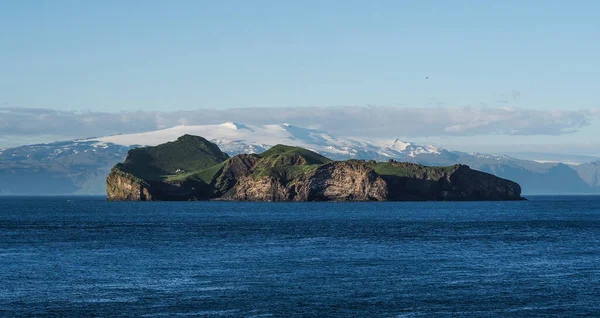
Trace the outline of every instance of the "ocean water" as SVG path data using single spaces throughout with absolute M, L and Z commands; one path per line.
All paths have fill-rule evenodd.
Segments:
M 0 197 L 0 316 L 146 316 L 314 317 L 531 316 L 600 316 L 600 197 L 534 197 L 521 202 L 310 203 L 146 202 L 107 202 L 97 197 Z

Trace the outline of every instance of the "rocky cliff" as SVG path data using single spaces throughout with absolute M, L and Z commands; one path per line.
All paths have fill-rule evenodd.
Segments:
M 149 190 L 149 185 L 142 180 L 130 174 L 115 168 L 113 169 L 107 178 L 107 199 L 113 201 L 151 201 L 153 198 Z
M 388 200 L 400 201 L 413 200 L 444 200 L 448 201 L 467 200 L 511 200 L 520 199 L 521 187 L 516 183 L 508 180 L 502 179 L 490 174 L 471 169 L 465 165 L 456 165 L 445 167 L 429 167 L 417 164 L 409 163 L 390 162 L 384 164 L 380 163 L 376 169 L 380 171 L 389 191 Z
M 261 154 L 243 154 L 228 158 L 213 144 L 207 145 L 208 141 L 188 136 L 178 145 L 185 148 L 188 142 L 205 150 L 210 149 L 210 161 L 195 151 L 190 152 L 202 158 L 202 164 L 188 158 L 177 158 L 176 153 L 190 153 L 189 149 L 184 152 L 173 152 L 173 145 L 169 145 L 169 151 L 163 151 L 160 145 L 140 155 L 140 150 L 134 151 L 135 159 L 115 166 L 106 180 L 108 199 L 113 201 L 128 200 L 138 201 L 151 200 L 223 200 L 246 201 L 364 201 L 445 200 L 519 200 L 521 191 L 519 184 L 459 165 L 444 167 L 429 167 L 410 163 L 366 161 L 362 160 L 332 161 L 311 151 L 301 148 L 278 145 Z M 168 165 L 160 164 L 163 160 L 160 156 L 168 156 Z M 179 168 L 181 162 L 185 162 L 190 169 Z
M 387 190 L 385 181 L 366 165 L 355 162 L 331 162 L 315 168 L 290 179 L 274 175 L 256 177 L 251 174 L 241 177 L 232 188 L 220 199 L 225 200 L 248 201 L 385 201 L 387 196 Z

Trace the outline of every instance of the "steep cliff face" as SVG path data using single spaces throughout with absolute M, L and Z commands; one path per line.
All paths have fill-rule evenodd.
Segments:
M 393 162 L 378 165 L 379 172 L 387 183 L 389 193 L 388 200 L 400 201 L 413 200 L 520 200 L 521 188 L 517 183 L 485 173 L 471 169 L 465 165 L 458 165 L 434 168 L 411 163 L 403 163 Z
M 142 153 L 153 155 L 152 163 L 143 162 L 139 165 L 134 163 L 143 159 L 139 151 L 133 152 L 136 160 L 127 159 L 125 163 L 114 167 L 107 179 L 108 200 L 223 200 L 246 201 L 371 201 L 440 200 L 519 200 L 521 190 L 519 184 L 459 165 L 444 167 L 430 167 L 409 163 L 364 161 L 360 160 L 332 161 L 306 149 L 279 145 L 261 154 L 244 154 L 228 158 L 212 145 L 199 147 L 197 141 L 208 142 L 188 136 L 181 140 L 182 146 L 187 142 L 191 142 L 204 152 L 208 148 L 214 154 L 207 160 L 192 149 L 193 154 L 204 160 L 201 164 L 189 159 L 180 162 L 187 162 L 187 166 L 203 166 L 195 171 L 170 171 L 181 165 L 172 151 L 167 153 L 166 159 L 161 159 L 165 152 L 153 148 Z M 206 162 L 214 162 L 215 158 L 222 158 L 222 162 L 206 167 Z M 171 143 L 168 149 L 176 149 Z M 190 149 L 179 153 L 190 153 Z
M 456 169 L 444 183 L 442 194 L 443 200 L 516 200 L 521 199 L 521 187 L 517 183 L 494 176 L 490 174 L 471 169 L 467 166 L 463 165 L 458 165 Z
M 129 173 L 125 173 L 117 168 L 113 168 L 107 179 L 107 199 L 110 201 L 177 201 L 200 200 L 206 200 L 210 199 L 213 193 L 212 188 L 208 185 L 198 181 L 171 182 L 169 181 L 143 180 Z
M 238 180 L 235 186 L 222 197 L 223 200 L 247 201 L 382 201 L 386 199 L 387 191 L 385 181 L 363 163 L 357 162 L 331 162 L 299 175 L 291 180 L 282 177 L 268 176 L 258 177 L 246 176 Z
M 222 195 L 226 193 L 238 183 L 240 179 L 247 177 L 251 172 L 254 167 L 259 160 L 258 156 L 242 154 L 233 157 L 225 162 L 221 171 L 218 172 L 211 182 L 215 189 L 215 195 Z
M 363 162 L 359 161 L 351 160 L 343 162 L 331 162 L 320 167 L 308 178 L 308 193 L 305 200 L 312 201 L 383 201 L 387 199 L 387 186 L 385 181 Z
M 222 196 L 219 200 L 238 201 L 297 201 L 293 185 L 286 183 L 273 177 L 267 177 L 269 176 L 255 178 L 250 176 L 239 179 L 235 186 Z
M 149 189 L 150 187 L 147 183 L 131 174 L 123 172 L 117 169 L 113 169 L 107 178 L 107 188 L 106 186 L 108 200 L 113 201 L 149 201 L 153 200 L 153 196 L 151 194 Z

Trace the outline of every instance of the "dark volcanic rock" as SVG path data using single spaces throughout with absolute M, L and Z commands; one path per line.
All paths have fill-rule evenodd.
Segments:
M 465 200 L 520 200 L 521 188 L 517 183 L 494 176 L 486 173 L 471 169 L 465 165 L 457 165 L 433 170 L 429 167 L 410 163 L 394 163 L 411 168 L 414 173 L 410 176 L 401 176 L 389 175 L 383 177 L 387 184 L 388 190 L 388 200 L 398 201 L 415 200 L 446 200 L 450 201 Z

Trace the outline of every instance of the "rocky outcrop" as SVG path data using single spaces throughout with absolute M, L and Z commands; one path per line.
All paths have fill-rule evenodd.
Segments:
M 521 186 L 515 182 L 497 177 L 493 175 L 472 169 L 465 165 L 457 165 L 456 169 L 443 183 L 441 197 L 444 200 L 510 200 L 521 199 Z
M 332 162 L 319 167 L 314 174 L 310 176 L 307 184 L 308 192 L 304 199 L 308 201 L 385 201 L 387 198 L 387 189 L 386 182 L 368 166 L 364 162 L 353 160 L 341 162 Z
M 348 161 L 349 162 L 330 162 L 290 180 L 279 177 L 268 176 L 256 177 L 249 175 L 237 180 L 235 186 L 224 195 L 220 200 L 252 201 L 386 201 L 387 193 L 386 182 L 364 163 Z
M 403 163 L 393 162 L 392 166 L 399 169 L 412 171 L 410 176 L 387 175 L 383 177 L 387 184 L 388 192 L 388 200 L 399 201 L 424 200 L 438 201 L 442 200 L 451 201 L 497 200 L 521 200 L 521 188 L 517 183 L 494 176 L 486 173 L 471 169 L 465 165 L 456 165 L 447 167 L 433 168 L 411 163 Z
M 217 178 L 211 182 L 215 189 L 216 195 L 222 195 L 228 192 L 237 184 L 239 180 L 248 176 L 256 164 L 259 160 L 258 156 L 243 154 L 234 157 L 226 161 Z
M 416 200 L 520 200 L 521 187 L 517 183 L 471 169 L 468 166 L 429 167 L 410 163 L 364 161 L 365 160 L 332 161 L 306 149 L 279 145 L 262 154 L 237 155 L 213 166 L 181 175 L 176 171 L 164 176 L 152 170 L 156 166 L 145 163 L 139 166 L 130 161 L 115 166 L 107 178 L 107 194 L 110 201 L 149 201 L 149 200 L 228 200 L 228 201 L 415 201 Z M 154 158 L 167 158 L 162 160 L 170 165 L 163 164 L 162 166 L 172 168 L 182 165 L 178 163 L 176 156 L 170 153 L 155 151 Z M 189 137 L 179 141 L 182 143 L 198 141 Z M 193 160 L 188 160 L 187 167 L 197 164 Z M 144 164 L 149 167 L 140 171 Z M 151 175 L 152 178 L 144 178 L 144 175 Z M 217 150 L 210 150 L 218 154 Z
M 118 166 L 113 168 L 107 179 L 107 199 L 110 201 L 177 201 L 200 200 L 206 200 L 210 198 L 211 188 L 207 185 L 200 182 L 171 182 L 151 180 L 144 180 L 137 177 L 130 173 L 122 171 Z
M 236 201 L 298 201 L 293 184 L 287 184 L 273 177 L 257 177 L 247 176 L 238 180 L 235 186 L 222 196 L 219 200 Z
M 154 199 L 149 189 L 150 187 L 146 182 L 128 173 L 113 169 L 107 178 L 107 197 L 109 201 L 150 201 Z

